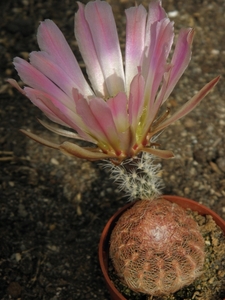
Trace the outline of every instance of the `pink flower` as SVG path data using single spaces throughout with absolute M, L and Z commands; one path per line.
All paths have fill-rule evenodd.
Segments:
M 54 122 L 73 129 L 74 133 L 64 129 L 59 129 L 42 121 L 43 125 L 54 132 L 71 138 L 84 140 L 95 145 L 95 147 L 82 147 L 70 142 L 57 145 L 41 138 L 34 134 L 26 132 L 27 135 L 37 141 L 71 155 L 92 160 L 103 159 L 109 159 L 118 163 L 127 158 L 137 155 L 142 150 L 166 158 L 174 156 L 171 151 L 155 149 L 155 144 L 152 143 L 153 137 L 173 122 L 190 112 L 218 82 L 219 77 L 215 78 L 171 116 L 166 113 L 162 116 L 158 116 L 159 108 L 168 98 L 177 82 L 188 65 L 191 55 L 191 46 L 194 33 L 192 29 L 182 29 L 179 34 L 171 62 L 167 63 L 174 36 L 173 24 L 167 16 L 159 0 L 151 1 L 148 13 L 142 5 L 126 9 L 127 26 L 126 30 L 125 71 L 123 67 L 123 62 L 115 22 L 111 8 L 107 2 L 97 0 L 86 5 L 78 3 L 79 9 L 75 16 L 75 34 L 87 71 L 91 86 L 87 82 L 79 66 L 77 61 L 59 28 L 50 20 L 46 20 L 39 25 L 37 37 L 39 46 L 42 51 L 30 53 L 30 63 L 18 57 L 14 58 L 14 64 L 22 81 L 29 86 L 21 89 L 15 80 L 9 78 L 9 82 L 28 98 L 45 113 L 48 118 Z

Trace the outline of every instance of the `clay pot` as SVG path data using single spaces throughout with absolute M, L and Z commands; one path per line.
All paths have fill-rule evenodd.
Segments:
M 127 300 L 116 288 L 113 283 L 110 279 L 108 273 L 109 248 L 109 242 L 112 231 L 116 223 L 119 218 L 127 209 L 133 205 L 133 203 L 129 203 L 123 207 L 116 212 L 109 220 L 106 225 L 103 231 L 100 239 L 99 248 L 99 259 L 101 268 L 106 284 L 111 296 L 111 300 Z M 221 218 L 213 211 L 206 207 L 192 200 L 177 196 L 162 195 L 163 198 L 169 201 L 177 204 L 184 208 L 189 208 L 193 211 L 197 211 L 200 215 L 211 215 L 216 223 L 222 230 L 225 235 L 225 221 Z

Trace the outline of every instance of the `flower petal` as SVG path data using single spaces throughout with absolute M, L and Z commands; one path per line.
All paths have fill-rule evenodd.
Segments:
M 86 140 L 91 142 L 95 142 L 84 130 L 84 125 L 82 121 L 78 115 L 73 111 L 72 111 L 54 98 L 52 96 L 40 91 L 29 88 L 25 88 L 24 90 L 28 98 L 47 115 L 48 118 L 53 121 L 65 126 L 68 126 L 76 130 L 79 135 Z
M 173 158 L 174 156 L 173 152 L 169 150 L 164 150 L 152 148 L 148 148 L 146 147 L 141 150 L 148 153 L 149 153 L 156 156 L 160 158 L 167 159 Z
M 60 30 L 53 21 L 47 19 L 41 23 L 38 29 L 37 38 L 40 49 L 46 52 L 51 56 L 52 60 L 62 68 L 71 78 L 76 84 L 79 90 L 84 96 L 88 96 L 93 95 L 93 93 L 85 79 L 83 74 L 76 59 L 65 38 Z
M 162 1 L 160 0 L 154 0 L 149 3 L 149 9 L 148 20 L 149 26 L 155 22 L 159 21 L 167 17 L 167 15 L 165 11 L 162 6 Z
M 108 106 L 106 102 L 99 98 L 95 98 L 90 101 L 90 108 L 94 116 L 101 128 L 107 138 L 108 142 L 115 151 L 120 150 L 119 152 L 121 152 L 120 146 L 121 146 L 119 141 L 118 134 L 114 121 L 112 113 L 109 106 Z
M 126 92 L 129 96 L 130 84 L 134 77 L 138 72 L 138 67 L 140 67 L 144 49 L 145 47 L 145 33 L 146 21 L 147 13 L 145 9 L 141 4 L 137 7 L 132 7 L 125 10 L 127 22 L 126 29 L 126 38 L 125 61 L 125 68 L 126 88 Z
M 142 118 L 143 128 L 142 128 L 144 136 L 149 129 L 149 128 L 155 117 L 155 113 L 153 113 L 153 109 L 156 95 L 158 90 L 164 74 L 166 70 L 166 61 L 173 42 L 173 23 L 167 18 L 163 19 L 163 20 L 153 23 L 150 29 L 151 31 L 151 42 L 148 53 L 146 59 L 142 62 L 144 63 L 143 70 L 142 74 L 146 80 L 145 87 L 146 85 L 144 99 L 145 97 L 145 105 L 146 109 L 145 118 Z M 146 69 L 148 66 L 148 70 Z
M 125 90 L 124 83 L 124 75 L 122 57 L 119 42 L 116 26 L 111 7 L 107 2 L 103 1 L 95 1 L 93 2 L 89 2 L 85 7 L 84 12 L 86 20 L 89 26 L 98 59 L 100 65 L 102 69 L 104 76 L 108 92 L 108 96 L 114 97 L 118 92 Z
M 46 116 L 52 121 L 56 123 L 60 124 L 64 126 L 69 126 L 63 120 L 62 116 L 57 113 L 57 114 L 50 109 L 49 108 L 41 99 L 42 97 L 41 98 L 42 93 L 39 91 L 31 88 L 25 87 L 24 89 L 24 93 L 27 98 L 36 106 L 42 111 L 43 111 Z M 46 95 L 47 98 L 51 98 L 51 96 L 50 95 Z
M 166 61 L 170 51 L 172 45 L 174 33 L 173 35 L 173 23 L 167 18 L 163 19 L 163 20 L 153 23 L 150 29 L 151 35 L 151 41 L 148 53 L 146 59 L 143 60 L 142 73 L 146 81 L 146 89 L 145 94 L 146 100 L 149 104 L 150 108 L 154 102 L 156 94 L 164 74 L 166 69 Z
M 20 87 L 17 81 L 13 79 L 7 79 L 6 81 L 9 83 L 21 93 L 25 95 L 25 94 L 24 90 Z
M 77 133 L 67 130 L 57 127 L 42 120 L 38 119 L 38 120 L 40 123 L 41 124 L 46 128 L 51 131 L 59 135 L 73 139 L 76 139 L 85 141 L 85 139 L 80 137 Z
M 107 87 L 106 87 L 104 75 L 98 59 L 95 47 L 89 27 L 84 14 L 84 5 L 78 1 L 79 8 L 75 16 L 75 36 L 81 53 L 86 66 L 86 70 L 89 78 L 91 82 L 93 88 L 97 96 L 105 97 L 103 96 L 108 94 Z
M 157 126 L 151 134 L 154 135 L 158 132 L 162 130 L 166 127 L 170 125 L 172 123 L 183 117 L 193 110 L 199 103 L 213 88 L 218 82 L 220 78 L 220 75 L 212 80 L 207 84 L 192 98 L 188 101 L 181 107 L 179 108 L 177 112 L 176 112 L 169 118 L 164 121 L 158 126 Z
M 129 107 L 128 105 L 129 111 L 129 121 L 131 126 L 135 131 L 137 128 L 137 126 L 140 121 L 141 114 L 143 113 L 144 99 L 144 94 L 145 82 L 143 77 L 141 74 L 137 74 L 139 75 L 136 75 L 131 83 L 131 86 L 129 98 Z
M 21 132 L 30 138 L 41 144 L 49 147 L 55 149 L 59 149 L 59 145 L 49 141 L 37 135 L 22 129 L 20 129 Z
M 59 146 L 59 149 L 64 153 L 71 156 L 75 156 L 81 158 L 90 160 L 94 160 L 107 159 L 114 156 L 100 152 L 101 151 L 96 151 L 95 148 L 87 148 L 81 147 L 75 144 L 69 142 L 65 142 Z
M 165 81 L 166 83 L 166 91 L 164 95 L 162 103 L 164 103 L 167 99 L 187 67 L 190 61 L 191 57 L 191 47 L 193 40 L 194 34 L 194 30 L 190 28 L 188 29 L 181 29 L 178 38 L 172 59 L 171 63 L 171 67 L 169 71 L 169 73 Z
M 101 118 L 101 115 L 96 112 L 93 113 L 92 108 L 91 110 L 90 104 L 95 101 L 96 101 L 96 97 L 95 99 L 91 99 L 88 103 L 85 99 L 79 99 L 75 100 L 76 102 L 76 106 L 78 115 L 80 116 L 82 120 L 85 125 L 86 132 L 98 142 L 98 146 L 106 151 L 108 151 L 111 149 L 111 145 L 109 145 L 109 141 L 106 133 L 105 132 L 104 128 L 102 128 L 102 124 L 99 123 L 99 119 Z M 101 99 L 98 100 L 103 102 L 105 102 Z
M 150 39 L 150 29 L 152 24 L 156 22 L 160 21 L 167 17 L 167 15 L 165 11 L 162 7 L 162 5 L 161 0 L 154 0 L 149 3 L 148 17 L 147 19 L 146 30 L 145 45 L 148 51 L 149 46 L 151 42 Z
M 120 141 L 120 148 L 123 153 L 129 153 L 129 149 L 131 145 L 130 130 L 129 125 L 127 105 L 127 97 L 125 93 L 124 92 L 120 92 L 113 98 L 111 98 L 106 102 L 111 111 L 112 115 L 116 128 L 118 137 Z
M 48 78 L 60 88 L 71 100 L 72 103 L 73 101 L 72 92 L 73 88 L 79 89 L 76 82 L 73 80 L 71 78 L 59 65 L 54 62 L 49 54 L 45 52 L 35 52 L 35 51 L 30 54 L 30 61 L 32 65 L 33 66 Z
M 168 71 L 164 75 L 162 86 L 158 94 L 154 105 L 151 110 L 149 117 L 150 120 L 153 120 L 158 111 L 160 107 L 168 98 L 175 86 L 178 81 L 187 67 L 189 62 L 191 58 L 191 46 L 193 39 L 194 34 L 194 30 L 190 28 L 191 29 L 181 29 L 178 38 L 172 59 L 171 63 L 169 66 Z
M 35 89 L 51 95 L 64 104 L 62 105 L 72 108 L 75 106 L 71 103 L 71 99 L 60 89 L 50 80 L 43 74 L 30 64 L 26 61 L 18 57 L 16 57 L 13 62 L 16 69 L 20 77 L 24 83 L 34 88 Z
M 127 103 L 127 97 L 125 93 L 124 92 L 120 92 L 113 98 L 111 98 L 106 102 L 109 107 L 113 117 L 114 122 L 116 126 L 117 132 L 123 132 L 127 130 L 129 126 L 128 118 Z

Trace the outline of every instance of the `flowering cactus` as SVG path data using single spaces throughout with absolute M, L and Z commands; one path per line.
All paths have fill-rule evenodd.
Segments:
M 75 36 L 84 61 L 91 86 L 87 82 L 72 52 L 59 28 L 50 20 L 46 20 L 40 24 L 37 36 L 40 51 L 30 53 L 30 63 L 18 57 L 14 58 L 14 65 L 20 77 L 28 87 L 22 89 L 14 79 L 7 80 L 42 110 L 50 120 L 71 130 L 61 129 L 45 122 L 39 121 L 48 129 L 63 136 L 85 141 L 95 145 L 91 147 L 82 147 L 67 141 L 59 145 L 46 140 L 30 132 L 22 131 L 35 140 L 47 146 L 60 150 L 66 154 L 91 160 L 108 159 L 111 170 L 111 176 L 132 199 L 141 199 L 119 221 L 112 234 L 110 252 L 115 268 L 120 276 L 133 290 L 153 295 L 158 295 L 171 293 L 188 284 L 201 274 L 204 261 L 204 241 L 195 222 L 186 214 L 185 210 L 158 197 L 160 194 L 159 190 L 162 185 L 158 165 L 154 163 L 154 156 L 165 158 L 173 157 L 172 151 L 156 149 L 155 141 L 160 132 L 173 122 L 188 114 L 207 94 L 218 83 L 219 77 L 213 79 L 170 117 L 168 109 L 160 116 L 159 109 L 166 101 L 189 63 L 191 56 L 191 47 L 194 33 L 193 29 L 182 29 L 179 34 L 171 62 L 167 62 L 174 38 L 173 22 L 170 21 L 161 5 L 161 0 L 154 0 L 149 5 L 149 12 L 141 5 L 126 9 L 126 30 L 125 69 L 124 69 L 115 22 L 110 5 L 106 2 L 97 0 L 84 5 L 78 2 L 79 8 L 75 16 Z
M 79 48 L 86 66 L 91 86 L 87 82 L 82 73 L 77 61 L 59 28 L 50 20 L 46 20 L 39 25 L 37 37 L 39 46 L 42 51 L 30 53 L 30 63 L 18 57 L 14 58 L 14 64 L 22 81 L 29 86 L 22 89 L 15 80 L 9 78 L 9 82 L 41 109 L 50 120 L 63 126 L 71 128 L 74 132 L 59 128 L 42 122 L 44 126 L 56 133 L 71 138 L 83 140 L 92 143 L 95 147 L 82 147 L 67 141 L 59 145 L 46 140 L 34 134 L 24 131 L 28 136 L 45 145 L 62 151 L 67 154 L 91 160 L 108 159 L 117 164 L 124 160 L 135 156 L 140 152 L 144 151 L 163 158 L 169 158 L 173 156 L 172 151 L 156 149 L 152 138 L 173 122 L 184 116 L 191 111 L 218 82 L 219 76 L 207 84 L 195 95 L 171 116 L 166 112 L 159 117 L 158 113 L 160 108 L 170 95 L 173 89 L 189 63 L 191 55 L 191 47 L 194 33 L 193 29 L 182 29 L 179 34 L 171 62 L 167 63 L 174 37 L 173 22 L 170 21 L 161 5 L 161 0 L 156 0 L 150 3 L 148 13 L 142 5 L 129 8 L 125 11 L 127 20 L 126 31 L 125 70 L 123 64 L 115 22 L 111 8 L 107 2 L 96 0 L 85 5 L 78 3 L 79 9 L 75 16 L 75 34 Z

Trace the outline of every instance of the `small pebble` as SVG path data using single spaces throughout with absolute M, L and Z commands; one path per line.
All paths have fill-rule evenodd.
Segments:
M 221 157 L 217 159 L 216 162 L 218 167 L 221 171 L 225 172 L 225 158 Z
M 187 186 L 184 190 L 185 195 L 188 195 L 190 192 L 190 188 L 188 187 Z
M 196 121 L 195 123 L 194 120 L 190 118 L 186 118 L 185 122 L 184 123 L 185 127 L 187 128 L 191 128 L 195 126 L 196 125 Z
M 15 256 L 17 262 L 21 260 L 21 254 L 20 253 L 16 253 Z
M 59 163 L 55 158 L 51 158 L 50 162 L 54 165 L 59 165 Z
M 207 281 L 209 282 L 207 283 L 212 284 L 214 280 L 214 278 L 213 277 Z
M 214 49 L 210 52 L 214 55 L 219 55 L 220 53 L 220 51 L 216 49 Z
M 168 16 L 171 18 L 177 17 L 179 13 L 176 9 L 175 11 L 172 11 L 168 12 Z

